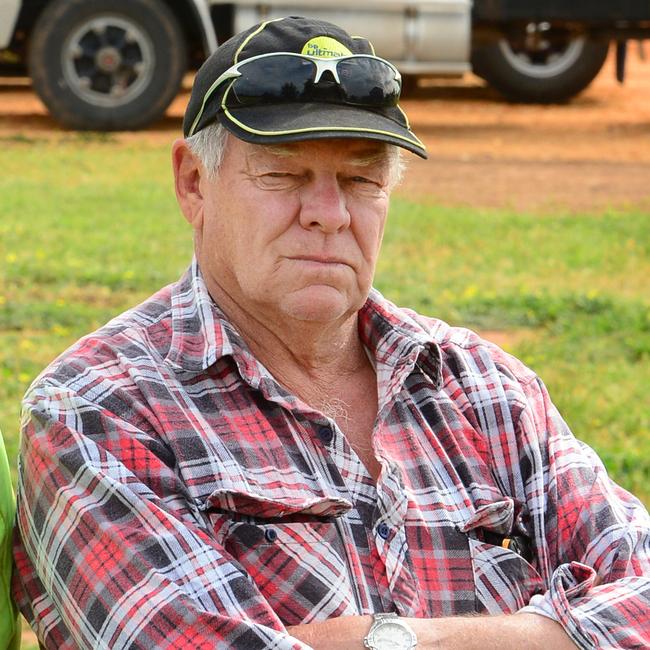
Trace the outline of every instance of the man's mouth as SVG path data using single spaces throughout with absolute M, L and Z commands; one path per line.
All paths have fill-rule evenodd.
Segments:
M 316 264 L 327 265 L 340 265 L 351 266 L 346 260 L 336 257 L 316 255 L 301 255 L 288 258 L 294 261 Z

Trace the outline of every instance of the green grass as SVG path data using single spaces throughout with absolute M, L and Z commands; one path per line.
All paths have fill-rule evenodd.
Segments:
M 191 232 L 175 206 L 167 149 L 152 147 L 117 145 L 111 138 L 70 137 L 59 142 L 4 142 L 0 148 L 0 162 L 5 172 L 0 178 L 0 373 L 0 423 L 12 464 L 15 460 L 18 443 L 19 402 L 22 394 L 41 368 L 78 338 L 149 295 L 155 288 L 175 279 L 186 265 L 191 252 Z
M 524 360 L 545 379 L 554 400 L 576 434 L 599 452 L 612 476 L 650 505 L 650 424 L 647 395 L 650 384 L 650 215 L 633 211 L 581 215 L 569 214 L 535 215 L 492 210 L 450 209 L 408 202 L 397 197 L 393 204 L 376 285 L 395 302 L 479 331 L 500 330 L 512 335 L 506 348 Z M 21 136 L 0 141 L 0 278 L 0 425 L 14 466 L 19 440 L 19 400 L 30 382 L 49 361 L 84 334 L 178 277 L 191 256 L 191 234 L 177 208 L 173 195 L 168 148 L 140 143 L 125 146 L 111 136 L 73 135 L 51 143 Z M 27 650 L 37 647 L 27 639 Z

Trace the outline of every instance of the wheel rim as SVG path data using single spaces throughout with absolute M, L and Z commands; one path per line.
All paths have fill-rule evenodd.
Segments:
M 499 45 L 501 52 L 512 68 L 527 76 L 542 79 L 557 76 L 569 70 L 576 62 L 584 50 L 586 39 L 581 36 L 577 36 L 565 31 L 555 30 L 547 23 L 529 23 L 521 35 L 512 36 L 499 40 Z
M 129 103 L 143 91 L 151 81 L 155 67 L 155 58 L 153 45 L 148 35 L 136 24 L 124 18 L 109 15 L 96 17 L 82 24 L 66 39 L 62 52 L 63 73 L 68 86 L 78 97 L 91 104 L 102 107 L 118 107 Z

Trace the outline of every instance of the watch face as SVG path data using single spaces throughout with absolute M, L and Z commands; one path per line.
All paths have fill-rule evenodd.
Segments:
M 413 644 L 413 636 L 409 629 L 399 623 L 387 621 L 378 626 L 374 631 L 372 637 L 372 647 L 378 650 L 403 650 L 410 649 Z

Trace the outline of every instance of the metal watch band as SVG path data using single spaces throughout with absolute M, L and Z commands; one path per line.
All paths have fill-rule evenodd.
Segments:
M 391 613 L 377 613 L 373 614 L 373 623 L 377 623 L 385 620 L 398 619 L 399 615 L 393 612 Z
M 373 623 L 367 635 L 364 639 L 364 647 L 374 649 L 386 647 L 382 645 L 378 646 L 374 645 L 376 631 L 384 625 L 392 623 L 402 629 L 410 638 L 408 645 L 399 646 L 409 650 L 414 650 L 417 646 L 417 638 L 414 632 L 408 624 L 396 613 L 377 613 L 373 615 Z M 398 647 L 392 645 L 392 642 L 390 647 Z

